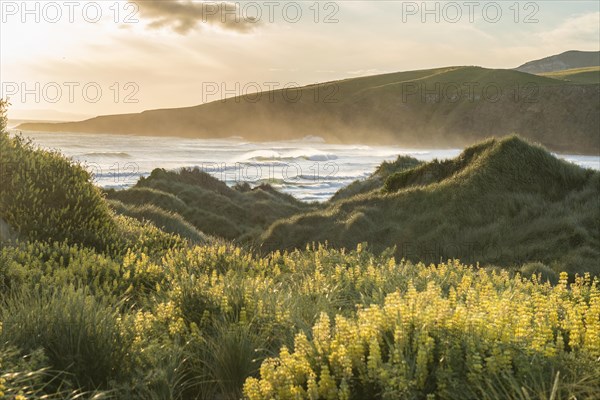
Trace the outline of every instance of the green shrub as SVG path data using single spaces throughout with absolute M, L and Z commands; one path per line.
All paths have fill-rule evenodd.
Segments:
M 535 275 L 543 282 L 548 281 L 554 284 L 558 283 L 559 274 L 549 267 L 544 264 L 540 262 L 531 262 L 523 265 L 520 269 L 521 274 L 526 277 L 530 278 Z
M 265 348 L 267 344 L 255 326 L 246 322 L 241 323 L 220 323 L 211 335 L 191 340 L 186 348 L 186 353 L 188 361 L 184 368 L 189 379 L 187 391 L 190 398 L 197 396 L 208 399 L 215 398 L 234 400 L 242 398 L 242 388 L 246 378 L 257 375 L 261 360 L 265 358 Z
M 2 156 L 0 175 L 0 217 L 23 239 L 49 241 L 61 241 L 65 240 L 102 250 L 109 250 L 118 239 L 118 229 L 107 204 L 102 197 L 99 189 L 91 183 L 90 174 L 82 167 L 71 162 L 58 153 L 38 149 L 21 137 L 10 137 L 3 131 L 0 135 L 0 152 Z
M 0 319 L 2 323 L 1 343 L 8 343 L 27 353 L 42 349 L 52 370 L 63 371 L 71 375 L 73 387 L 89 390 L 108 387 L 110 380 L 124 380 L 128 375 L 127 357 L 129 345 L 121 334 L 118 309 L 113 306 L 104 304 L 82 290 L 75 290 L 67 288 L 41 292 L 16 291 L 3 297 L 0 309 Z
M 0 288 L 2 292 L 8 292 L 12 290 L 26 289 L 32 291 L 39 291 L 48 288 L 57 288 L 71 286 L 79 288 L 85 288 L 92 294 L 109 296 L 116 292 L 120 284 L 120 264 L 104 255 L 98 254 L 94 250 L 66 243 L 25 242 L 14 246 L 4 248 L 0 250 Z

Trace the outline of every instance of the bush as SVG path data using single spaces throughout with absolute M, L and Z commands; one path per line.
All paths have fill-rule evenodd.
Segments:
M 128 372 L 126 357 L 130 346 L 127 341 L 121 334 L 118 309 L 114 306 L 104 304 L 82 290 L 65 288 L 52 291 L 36 292 L 17 291 L 10 295 L 4 296 L 0 312 L 0 319 L 3 325 L 1 336 L 2 343 L 8 343 L 18 348 L 26 354 L 42 348 L 52 370 L 61 371 L 71 374 L 73 387 L 90 390 L 108 387 L 109 381 L 126 379 Z
M 107 204 L 102 197 L 99 189 L 92 184 L 90 174 L 82 167 L 71 162 L 58 153 L 38 149 L 21 137 L 10 137 L 3 130 L 0 134 L 0 152 L 2 156 L 2 167 L 0 173 L 0 217 L 23 239 L 49 241 L 61 241 L 65 240 L 102 250 L 109 250 L 119 238 L 117 226 Z
M 558 283 L 558 279 L 559 277 L 557 273 L 549 267 L 544 264 L 540 262 L 531 262 L 523 265 L 520 270 L 523 276 L 530 278 L 536 274 L 537 279 L 543 282 L 549 281 L 553 284 Z

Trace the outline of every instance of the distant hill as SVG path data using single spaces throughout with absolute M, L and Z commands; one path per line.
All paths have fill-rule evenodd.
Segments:
M 506 267 L 526 262 L 556 263 L 571 272 L 583 269 L 599 273 L 600 245 L 597 223 L 600 219 L 600 173 L 582 168 L 556 158 L 542 148 L 512 136 L 498 140 L 491 139 L 469 147 L 457 158 L 444 161 L 434 161 L 398 171 L 388 176 L 383 185 L 337 201 L 331 201 L 322 209 L 275 222 L 262 237 L 267 249 L 284 249 L 303 248 L 307 243 L 326 242 L 335 247 L 354 248 L 358 243 L 367 242 L 375 252 L 395 245 L 396 257 L 435 263 L 452 258 Z
M 242 136 L 249 140 L 285 140 L 317 135 L 331 142 L 392 144 L 414 147 L 462 147 L 491 136 L 500 137 L 514 132 L 539 143 L 554 151 L 596 154 L 600 153 L 600 85 L 587 85 L 511 70 L 486 69 L 479 67 L 449 67 L 436 69 L 401 72 L 342 80 L 306 86 L 292 90 L 281 90 L 232 98 L 192 107 L 146 111 L 141 113 L 103 116 L 79 122 L 49 124 L 45 123 L 21 124 L 18 129 L 38 131 L 108 133 L 215 138 Z
M 63 122 L 87 119 L 93 117 L 93 115 L 62 112 L 52 109 L 17 109 L 11 108 L 8 113 L 8 117 L 9 121 L 19 121 L 17 120 L 36 122 Z
M 556 55 L 528 62 L 516 68 L 519 71 L 533 74 L 537 74 L 560 71 L 579 68 L 594 67 L 600 66 L 600 51 L 578 51 L 572 50 Z
M 600 67 L 589 67 L 585 68 L 578 68 L 540 74 L 540 75 L 552 78 L 580 84 L 600 84 Z

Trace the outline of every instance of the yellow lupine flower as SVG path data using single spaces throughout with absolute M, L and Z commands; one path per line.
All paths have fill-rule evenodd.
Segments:
M 323 366 L 320 376 L 319 383 L 319 396 L 324 399 L 329 400 L 337 400 L 337 389 L 336 384 L 334 379 L 331 375 L 328 366 Z

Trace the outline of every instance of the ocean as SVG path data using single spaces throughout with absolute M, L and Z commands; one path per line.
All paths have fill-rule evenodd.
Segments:
M 326 201 L 338 190 L 356 180 L 366 178 L 384 161 L 393 161 L 400 155 L 408 155 L 424 161 L 456 157 L 463 149 L 409 149 L 400 147 L 335 144 L 325 143 L 320 137 L 307 137 L 301 140 L 269 142 L 250 142 L 238 137 L 223 139 L 197 139 L 170 137 L 153 137 L 126 135 L 111 135 L 80 133 L 54 133 L 21 131 L 24 137 L 28 137 L 40 148 L 57 150 L 86 167 L 92 174 L 95 183 L 104 188 L 124 189 L 133 186 L 141 176 L 148 176 L 155 167 L 173 170 L 184 167 L 197 167 L 232 186 L 240 182 L 247 182 L 253 185 L 268 183 L 279 190 L 305 201 Z M 557 156 L 584 167 L 600 170 L 600 157 L 575 155 L 557 154 Z

